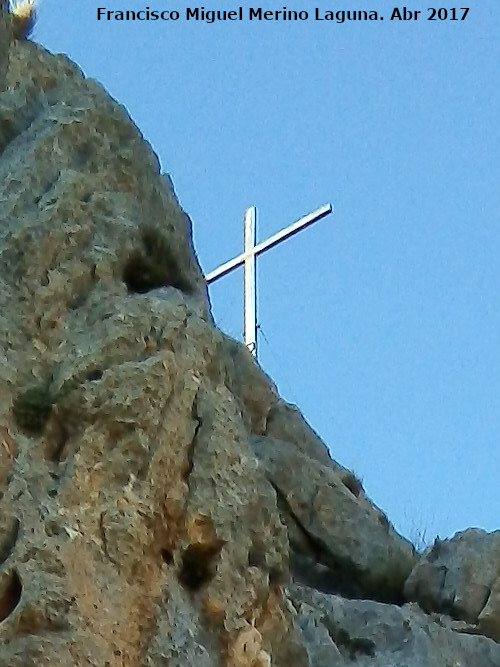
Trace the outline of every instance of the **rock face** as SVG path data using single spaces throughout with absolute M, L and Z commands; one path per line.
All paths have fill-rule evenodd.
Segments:
M 296 408 L 287 405 L 245 348 L 219 332 L 212 321 L 205 283 L 192 246 L 190 221 L 179 206 L 169 179 L 160 174 L 158 160 L 122 108 L 64 57 L 55 57 L 29 42 L 13 40 L 0 13 L 0 667 L 84 666 L 109 667 L 328 667 L 338 665 L 499 667 L 500 646 L 489 638 L 464 634 L 471 626 L 404 604 L 404 584 L 418 558 L 410 544 L 393 530 L 386 516 L 368 500 L 356 476 L 331 459 L 327 449 Z
M 407 598 L 417 601 L 425 610 L 446 612 L 459 619 L 478 625 L 478 630 L 500 642 L 500 530 L 489 534 L 479 529 L 469 529 L 448 540 L 436 540 L 432 548 L 428 549 L 412 572 L 406 583 L 405 590 Z

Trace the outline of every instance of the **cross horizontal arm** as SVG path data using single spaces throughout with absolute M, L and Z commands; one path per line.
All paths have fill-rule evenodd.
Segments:
M 253 255 L 257 256 L 277 245 L 281 241 L 294 235 L 299 231 L 330 214 L 333 209 L 331 204 L 327 204 L 317 210 L 293 223 L 288 227 L 275 234 L 268 239 L 256 245 L 252 250 L 244 252 L 220 266 L 220 267 L 205 275 L 205 281 L 209 284 L 226 275 L 245 262 L 247 258 Z

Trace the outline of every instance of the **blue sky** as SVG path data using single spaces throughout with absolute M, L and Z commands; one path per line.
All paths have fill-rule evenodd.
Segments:
M 195 242 L 202 268 L 207 272 L 242 251 L 242 215 L 247 206 L 257 205 L 259 241 L 328 201 L 335 205 L 335 213 L 258 260 L 260 364 L 274 378 L 284 398 L 299 405 L 306 417 L 331 448 L 332 456 L 361 476 L 368 494 L 384 509 L 399 530 L 410 537 L 445 537 L 467 526 L 498 529 L 500 510 L 498 479 L 500 467 L 500 129 L 499 59 L 500 4 L 485 0 L 470 9 L 465 21 L 428 21 L 427 2 L 407 6 L 422 11 L 418 21 L 389 21 L 394 3 L 376 0 L 369 6 L 351 2 L 335 6 L 319 0 L 318 9 L 374 9 L 386 18 L 382 21 L 229 22 L 209 24 L 184 20 L 186 2 L 111 0 L 103 6 L 111 10 L 178 9 L 182 16 L 177 22 L 97 22 L 97 2 L 42 0 L 34 39 L 52 51 L 66 53 L 90 76 L 97 79 L 124 105 L 160 157 L 163 170 L 171 173 L 180 201 L 193 220 Z M 241 338 L 242 272 L 222 279 L 211 291 L 215 316 L 223 331 Z M 314 12 L 314 6 L 293 0 L 286 8 Z M 281 9 L 285 5 L 268 1 L 247 6 Z M 233 9 L 238 5 L 222 1 L 205 9 Z

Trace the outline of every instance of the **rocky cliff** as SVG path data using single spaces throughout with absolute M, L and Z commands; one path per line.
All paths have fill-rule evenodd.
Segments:
M 440 543 L 421 557 L 393 528 L 387 516 L 368 499 L 356 477 L 334 460 L 298 410 L 281 399 L 275 387 L 243 346 L 221 334 L 212 321 L 206 287 L 191 241 L 191 223 L 178 204 L 169 179 L 160 174 L 158 160 L 125 111 L 65 57 L 54 56 L 28 41 L 12 39 L 8 18 L 0 17 L 0 667 L 84 666 L 109 667 L 328 667 L 333 666 L 500 667 L 498 592 L 499 538 L 476 531 L 473 538 Z M 487 574 L 479 575 L 485 560 L 490 564 Z

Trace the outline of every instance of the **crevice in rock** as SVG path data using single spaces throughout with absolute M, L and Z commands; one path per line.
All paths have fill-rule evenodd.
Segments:
M 442 625 L 448 629 L 449 629 L 458 634 L 476 635 L 477 636 L 488 637 L 488 633 L 484 629 L 477 625 L 471 624 L 461 628 L 457 628 L 449 625 L 446 626 Z
M 37 436 L 41 435 L 54 406 L 54 397 L 50 390 L 50 383 L 44 383 L 39 386 L 32 387 L 21 393 L 16 397 L 13 403 L 13 414 L 16 424 L 25 432 L 30 435 Z
M 221 539 L 207 544 L 201 543 L 192 544 L 185 548 L 182 555 L 182 562 L 179 574 L 179 579 L 183 586 L 189 590 L 194 591 L 198 590 L 215 576 L 216 564 L 216 559 L 220 552 L 224 543 Z
M 375 654 L 375 643 L 365 638 L 352 636 L 349 632 L 334 621 L 331 617 L 326 615 L 322 617 L 322 622 L 330 637 L 342 654 L 349 660 L 355 660 L 359 656 L 368 656 L 373 657 Z
M 89 382 L 94 382 L 98 381 L 102 378 L 103 374 L 103 370 L 101 369 L 98 368 L 87 371 L 85 376 L 85 380 Z
M 346 590 L 345 582 L 342 583 L 341 573 L 333 568 L 325 565 L 296 551 L 291 546 L 290 561 L 290 571 L 295 582 L 313 589 L 325 594 L 340 594 L 350 598 L 363 598 L 361 590 L 355 591 L 353 585 L 349 585 L 349 590 Z
M 248 567 L 256 567 L 262 569 L 264 568 L 266 562 L 265 559 L 266 554 L 264 549 L 262 545 L 253 543 L 250 548 L 248 552 Z
M 174 556 L 171 550 L 166 548 L 162 548 L 161 550 L 160 548 L 160 555 L 162 560 L 166 565 L 170 565 L 172 564 L 174 560 Z
M 14 124 L 12 116 L 7 117 L 2 114 L 0 117 L 0 155 L 5 149 L 11 141 L 15 138 L 17 133 L 17 129 Z
M 269 480 L 269 481 L 275 492 L 277 497 L 277 502 L 278 508 L 282 514 L 287 514 L 292 520 L 299 534 L 306 546 L 306 553 L 317 561 L 321 561 L 321 554 L 323 550 L 320 544 L 314 537 L 310 535 L 301 522 L 291 509 L 285 495 L 279 487 L 273 480 Z M 303 548 L 299 546 L 299 551 L 304 552 Z M 285 526 L 287 523 L 285 520 Z
M 48 458 L 52 463 L 59 463 L 65 459 L 65 453 L 66 447 L 69 437 L 69 432 L 67 426 L 62 419 L 58 419 L 52 434 L 51 446 L 49 447 Z
M 0 567 L 6 561 L 12 552 L 17 542 L 18 536 L 19 535 L 20 521 L 15 517 L 11 520 L 10 524 L 3 533 L 0 544 Z
M 101 512 L 99 520 L 99 532 L 101 539 L 102 545 L 102 549 L 105 556 L 109 561 L 119 569 L 120 568 L 119 564 L 110 554 L 108 549 L 108 545 L 106 531 L 104 523 L 105 512 Z
M 291 509 L 283 492 L 274 482 L 270 482 L 277 495 L 278 507 L 282 516 L 286 515 L 288 520 L 284 519 L 284 523 L 289 526 L 290 519 L 293 523 L 293 527 L 300 539 L 295 541 L 289 530 L 290 550 L 290 568 L 292 577 L 299 582 L 322 592 L 341 594 L 351 598 L 364 597 L 361 590 L 355 583 L 356 579 L 353 573 L 353 568 L 343 567 L 320 540 L 309 533 L 301 521 Z
M 452 601 L 446 602 L 438 598 L 434 590 L 429 591 L 418 584 L 416 590 L 408 596 L 410 600 L 414 600 L 425 613 L 429 615 L 436 613 L 444 613 L 452 617 L 458 618 L 453 610 L 453 606 Z M 447 567 L 443 565 L 433 569 L 433 581 L 435 586 L 440 592 L 444 591 L 447 572 Z
M 141 244 L 139 248 L 134 249 L 126 260 L 123 272 L 123 281 L 127 286 L 129 292 L 143 294 L 155 289 L 163 287 L 173 287 L 188 294 L 194 292 L 194 287 L 182 267 L 176 254 L 160 229 L 152 224 L 144 224 L 140 229 L 140 238 Z
M 13 571 L 9 577 L 3 588 L 0 592 L 0 623 L 10 616 L 17 606 L 20 600 L 22 592 L 22 586 L 21 581 L 16 571 Z
M 69 454 L 69 444 L 78 429 L 81 422 L 81 417 L 79 409 L 73 399 L 68 399 L 69 393 L 74 389 L 78 382 L 73 378 L 62 387 L 55 393 L 53 409 L 45 429 L 44 430 L 44 455 L 47 461 L 56 466 L 61 463 L 65 463 Z
M 197 406 L 198 392 L 194 399 L 192 407 L 192 419 L 195 424 L 195 428 L 192 440 L 187 448 L 187 459 L 186 466 L 183 472 L 183 479 L 189 486 L 189 478 L 194 466 L 194 453 L 197 446 L 197 443 L 200 430 L 203 424 L 203 420 L 198 414 Z

